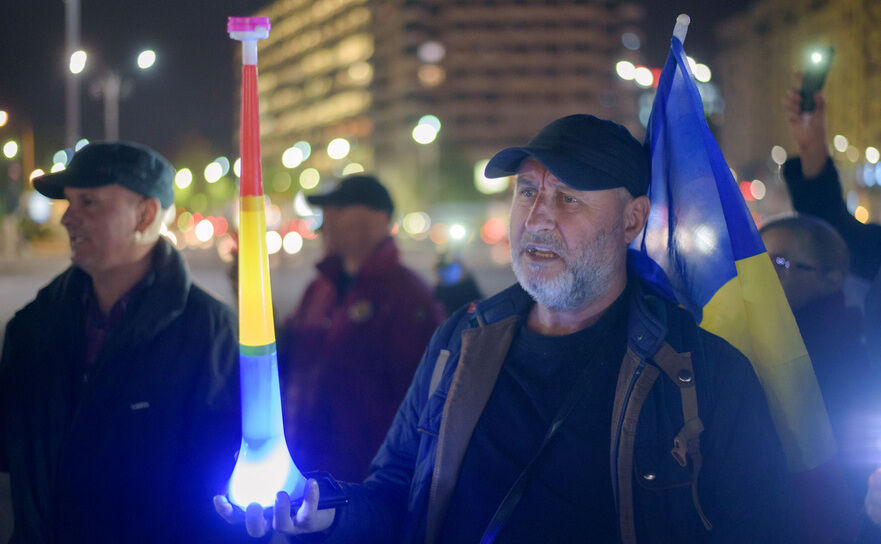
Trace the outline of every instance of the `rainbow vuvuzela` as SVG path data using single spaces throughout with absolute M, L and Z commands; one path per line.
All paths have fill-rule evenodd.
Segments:
M 228 485 L 229 501 L 243 508 L 254 501 L 265 507 L 272 506 L 277 492 L 283 490 L 295 497 L 302 495 L 306 481 L 290 457 L 284 438 L 266 237 L 266 228 L 260 152 L 257 85 L 257 41 L 268 37 L 270 26 L 268 17 L 239 18 L 230 16 L 227 29 L 231 38 L 242 42 L 242 105 L 240 147 L 241 155 L 241 176 L 239 210 L 239 250 L 238 271 L 240 375 L 242 422 L 242 441 L 237 461 Z

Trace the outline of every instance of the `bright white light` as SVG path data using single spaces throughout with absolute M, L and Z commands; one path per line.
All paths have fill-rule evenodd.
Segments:
M 241 158 L 237 158 L 234 163 L 233 166 L 233 170 L 235 174 L 237 177 L 241 177 Z
M 74 151 L 79 151 L 89 143 L 89 140 L 85 139 L 80 139 L 76 144 L 74 148 Z
M 425 145 L 432 143 L 436 138 L 438 131 L 433 126 L 426 124 L 420 124 L 413 128 L 412 135 L 413 140 L 420 144 Z
M 697 65 L 697 62 L 691 57 L 686 55 L 686 59 L 691 71 L 693 73 Z
M 716 248 L 717 242 L 717 237 L 715 231 L 710 227 L 706 225 L 699 225 L 694 232 L 694 239 L 693 239 L 695 246 L 701 253 L 708 254 L 712 252 Z
M 203 243 L 209 241 L 213 237 L 214 233 L 214 227 L 212 223 L 207 219 L 203 219 L 196 225 L 195 230 L 195 235 L 198 240 Z
M 438 117 L 434 115 L 429 114 L 427 115 L 423 115 L 419 120 L 417 124 L 420 125 L 428 125 L 432 127 L 435 131 L 439 131 L 442 125 Z
M 846 137 L 840 134 L 834 136 L 833 140 L 833 144 L 836 150 L 843 153 L 848 149 L 849 143 Z
M 266 232 L 266 239 L 267 253 L 271 255 L 276 253 L 282 249 L 283 241 L 281 235 L 276 231 L 270 231 L 272 230 Z
M 630 62 L 625 60 L 621 60 L 616 65 L 616 71 L 619 77 L 625 80 L 633 80 L 635 77 L 635 66 Z
M 35 222 L 41 224 L 46 222 L 50 218 L 51 208 L 51 200 L 38 192 L 34 191 L 30 195 L 28 199 L 27 209 L 29 217 Z
M 5 143 L 3 147 L 3 152 L 4 156 L 10 159 L 15 157 L 18 151 L 18 144 L 14 141 L 10 140 Z
M 510 177 L 492 178 L 485 177 L 485 168 L 489 161 L 485 159 L 477 162 L 474 167 L 474 183 L 477 190 L 483 194 L 494 194 L 502 192 L 508 189 L 510 181 Z
M 276 495 L 279 490 L 289 490 L 290 496 L 302 496 L 305 481 L 290 458 L 284 438 L 281 437 L 262 442 L 255 448 L 246 443 L 240 450 L 229 484 L 229 497 L 232 502 L 244 509 L 253 501 L 264 507 L 269 507 L 274 505 Z
M 452 239 L 457 240 L 462 240 L 465 236 L 467 232 L 464 226 L 460 224 L 454 224 L 449 227 L 449 234 Z
M 144 50 L 138 55 L 137 60 L 138 67 L 141 69 L 147 69 L 153 66 L 156 60 L 156 53 L 152 50 Z
M 299 191 L 295 197 L 293 206 L 295 213 L 302 217 L 307 217 L 315 215 L 315 211 L 310 207 L 305 197 L 305 193 L 303 191 Z
M 364 172 L 365 170 L 363 166 L 359 163 L 349 163 L 343 168 L 342 173 L 345 176 L 357 173 Z
M 291 231 L 286 234 L 283 239 L 283 249 L 288 254 L 296 254 L 303 248 L 303 238 L 297 231 Z
M 0 110 L 0 127 L 4 126 L 7 124 L 8 120 L 8 114 L 5 110 Z
M 184 189 L 191 185 L 193 178 L 192 171 L 188 168 L 182 168 L 177 171 L 174 178 L 176 186 L 180 189 Z
M 85 51 L 81 50 L 78 50 L 71 54 L 69 64 L 69 68 L 70 72 L 74 74 L 78 74 L 82 72 L 86 65 L 87 59 L 87 55 Z
M 327 147 L 327 153 L 330 158 L 335 159 L 341 159 L 348 155 L 350 148 L 349 142 L 343 138 L 337 138 L 330 141 Z
M 634 76 L 636 83 L 642 87 L 650 87 L 653 83 L 654 77 L 650 69 L 646 67 L 640 66 L 635 69 Z
M 750 192 L 753 197 L 757 200 L 762 200 L 766 195 L 766 185 L 760 180 L 756 179 L 751 182 L 750 187 Z
M 230 168 L 230 164 L 228 159 L 224 156 L 219 156 L 213 161 L 221 165 L 221 177 L 228 174 Z
M 821 53 L 817 52 L 813 52 L 810 57 L 811 61 L 815 64 L 819 64 L 823 60 L 823 56 Z
M 784 164 L 787 159 L 787 152 L 782 146 L 776 145 L 772 147 L 771 154 L 772 159 L 776 164 L 780 165 Z
M 29 180 L 32 181 L 36 178 L 45 175 L 45 171 L 39 168 L 32 171 L 29 177 Z
M 305 141 L 300 141 L 296 143 L 295 142 L 294 146 L 302 151 L 303 155 L 303 161 L 307 160 L 311 154 L 311 147 L 309 143 Z
M 318 170 L 314 168 L 308 168 L 302 171 L 299 177 L 299 182 L 301 186 L 305 189 L 312 189 L 316 187 L 320 181 L 320 174 Z
M 283 152 L 282 157 L 282 163 L 285 167 L 290 168 L 295 168 L 300 165 L 303 161 L 303 154 L 302 150 L 296 147 L 290 147 Z
M 867 161 L 872 164 L 876 164 L 879 160 L 881 158 L 881 154 L 877 148 L 870 146 L 865 149 L 865 156 Z
M 402 220 L 402 228 L 409 234 L 422 234 L 428 231 L 431 222 L 429 216 L 424 212 L 418 211 L 406 214 Z
M 209 183 L 215 183 L 222 177 L 223 173 L 223 169 L 222 165 L 216 162 L 211 162 L 205 167 L 204 174 L 205 179 Z
M 69 161 L 69 156 L 66 150 L 58 150 L 53 156 L 52 160 L 53 164 L 57 163 L 61 163 L 67 165 Z
M 427 41 L 420 45 L 417 51 L 417 57 L 423 62 L 436 64 L 441 61 L 445 55 L 445 49 L 443 45 L 435 41 Z
M 699 82 L 706 83 L 711 80 L 712 74 L 710 69 L 706 64 L 698 63 L 694 68 L 694 76 Z
M 65 170 L 66 167 L 65 167 L 64 163 L 58 162 L 57 162 L 53 164 L 54 165 L 50 168 L 50 172 L 53 173 L 59 172 Z

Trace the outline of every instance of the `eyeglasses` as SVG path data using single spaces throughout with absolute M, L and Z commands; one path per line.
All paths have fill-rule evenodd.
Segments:
M 795 262 L 792 261 L 783 256 L 772 256 L 772 262 L 779 273 L 786 273 L 794 269 L 795 270 L 806 272 L 820 270 L 820 267 L 815 266 L 803 263 Z

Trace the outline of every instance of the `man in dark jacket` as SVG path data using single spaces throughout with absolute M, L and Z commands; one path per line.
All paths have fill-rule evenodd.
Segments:
M 231 472 L 240 435 L 235 317 L 230 309 L 191 283 L 181 255 L 159 234 L 163 213 L 173 202 L 171 165 L 154 151 L 131 143 L 92 143 L 75 154 L 67 170 L 34 180 L 35 189 L 52 198 L 69 200 L 62 222 L 70 237 L 72 266 L 58 276 L 8 322 L 0 365 L 0 470 L 10 473 L 15 520 L 12 542 L 183 542 L 218 541 L 229 536 L 205 503 L 220 488 Z
M 727 342 L 698 328 L 687 312 L 651 293 L 627 271 L 627 246 L 643 228 L 648 214 L 649 159 L 643 147 L 621 125 L 586 115 L 573 115 L 552 122 L 525 147 L 502 150 L 487 165 L 487 176 L 517 175 L 510 222 L 512 262 L 519 283 L 492 297 L 456 313 L 436 332 L 365 483 L 345 485 L 351 504 L 338 510 L 317 510 L 318 489 L 308 486 L 303 506 L 291 517 L 288 496 L 280 493 L 274 516 L 275 531 L 291 534 L 326 531 L 326 541 L 433 543 L 474 542 L 787 542 L 787 480 L 783 456 L 761 388 L 748 360 Z M 259 536 L 266 527 L 255 508 L 245 522 L 250 533 Z M 217 509 L 229 519 L 233 512 L 223 504 Z
M 284 370 L 286 432 L 293 459 L 304 470 L 323 469 L 346 481 L 362 481 L 404 395 L 422 354 L 443 315 L 425 282 L 400 262 L 397 246 L 389 234 L 393 203 L 388 191 L 373 175 L 355 174 L 343 179 L 332 192 L 307 197 L 310 203 L 323 209 L 322 239 L 327 256 L 317 265 L 318 275 L 307 288 L 297 310 L 286 320 L 279 333 L 279 353 Z

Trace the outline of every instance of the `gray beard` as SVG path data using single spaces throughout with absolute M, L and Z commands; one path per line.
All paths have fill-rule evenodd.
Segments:
M 564 253 L 563 244 L 552 234 L 532 234 L 524 233 L 513 253 L 512 268 L 519 283 L 538 303 L 549 309 L 559 311 L 571 311 L 581 309 L 598 300 L 608 292 L 612 284 L 615 271 L 613 259 L 614 252 L 611 246 L 614 242 L 613 234 L 618 230 L 620 223 L 598 233 L 596 238 L 576 248 L 569 254 Z M 532 243 L 546 246 L 564 260 L 564 270 L 548 281 L 529 275 L 530 269 L 540 273 L 541 268 L 528 263 L 524 265 L 521 258 L 525 245 Z

